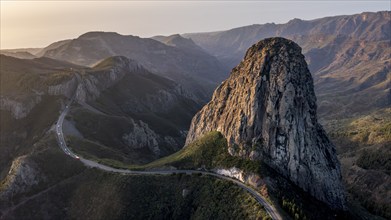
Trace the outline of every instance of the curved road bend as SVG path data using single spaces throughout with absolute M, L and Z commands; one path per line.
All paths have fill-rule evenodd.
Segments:
M 159 175 L 182 174 L 202 174 L 211 176 L 233 182 L 243 189 L 250 193 L 265 209 L 272 219 L 277 220 L 281 220 L 283 219 L 276 209 L 265 200 L 257 191 L 241 182 L 235 179 L 215 173 L 203 171 L 195 170 L 167 170 L 145 171 L 136 171 L 124 169 L 119 169 L 104 165 L 91 160 L 86 159 L 78 156 L 71 151 L 66 144 L 62 128 L 63 122 L 65 117 L 69 111 L 71 105 L 74 99 L 74 96 L 66 106 L 62 112 L 56 124 L 56 135 L 58 144 L 65 154 L 73 158 L 78 159 L 87 167 L 94 167 L 105 171 L 119 173 L 129 174 L 150 175 Z

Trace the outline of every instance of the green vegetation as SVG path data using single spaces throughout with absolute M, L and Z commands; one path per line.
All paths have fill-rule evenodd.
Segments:
M 386 198 L 384 189 L 390 184 L 386 177 L 391 174 L 391 116 L 391 108 L 383 108 L 385 109 L 375 111 L 368 114 L 340 120 L 333 120 L 325 121 L 324 125 L 331 139 L 336 145 L 342 167 L 342 173 L 346 188 L 352 197 L 356 200 L 371 213 L 388 218 L 390 218 L 389 214 L 391 207 L 388 200 Z M 364 169 L 357 168 L 358 166 Z
M 46 212 L 37 212 L 37 210 L 50 208 L 50 217 L 59 216 L 74 219 L 198 219 L 261 219 L 267 215 L 265 211 L 254 198 L 233 183 L 205 176 L 183 175 L 159 176 L 136 176 L 112 174 L 93 169 L 84 171 L 83 175 L 79 175 L 65 181 L 41 195 L 18 207 L 12 214 L 17 219 L 28 216 L 34 219 L 41 219 Z
M 108 164 L 113 167 L 120 167 L 127 166 L 124 164 L 134 164 L 135 168 L 139 164 L 144 162 L 144 164 L 155 159 L 153 154 L 148 148 L 139 150 L 132 149 L 128 149 L 127 152 L 124 152 L 115 148 L 108 147 L 104 145 L 89 140 L 76 137 L 72 136 L 67 136 L 66 139 L 69 147 L 78 154 L 86 158 L 96 161 L 103 164 Z
M 391 175 L 391 143 L 390 143 L 386 146 L 378 150 L 364 150 L 360 157 L 359 157 L 357 161 L 357 165 L 365 169 L 370 169 L 381 170 L 388 174 L 389 175 Z
M 382 110 L 376 111 L 368 115 L 360 116 L 354 118 L 350 118 L 339 120 L 330 120 L 325 122 L 325 127 L 332 140 L 336 143 L 339 153 L 339 154 L 347 152 L 356 150 L 359 148 L 370 146 L 377 144 L 381 144 L 391 142 L 391 108 L 387 108 Z
M 41 102 L 34 106 L 27 116 L 21 119 L 15 119 L 8 111 L 0 110 L 0 142 L 2 147 L 0 147 L 0 178 L 4 178 L 10 165 L 12 160 L 19 156 L 24 155 L 31 150 L 31 146 L 40 140 L 51 126 L 54 124 L 58 117 L 60 106 L 59 97 L 51 96 L 42 96 Z
M 84 137 L 92 142 L 112 148 L 116 152 L 122 153 L 124 157 L 134 157 L 129 160 L 123 159 L 118 161 L 134 164 L 145 164 L 158 158 L 154 153 L 146 148 L 140 148 L 137 146 L 131 146 L 123 139 L 124 135 L 132 132 L 135 124 L 141 125 L 141 121 L 145 124 L 141 127 L 147 127 L 159 136 L 158 140 L 160 152 L 159 157 L 169 155 L 179 150 L 186 139 L 182 131 L 188 128 L 190 122 L 193 116 L 201 106 L 177 90 L 176 85 L 174 82 L 150 73 L 144 69 L 140 68 L 131 72 L 126 72 L 121 80 L 110 87 L 101 92 L 99 97 L 96 100 L 88 102 L 91 106 L 103 113 L 101 114 L 78 106 L 73 108 L 69 116 L 74 122 L 78 130 L 82 133 Z M 110 66 L 118 58 L 109 58 L 103 62 L 101 66 L 84 72 L 83 77 L 93 76 L 103 82 L 107 79 L 108 72 L 105 68 Z M 111 160 L 118 160 L 119 157 L 111 157 L 109 153 L 105 158 Z M 92 156 L 97 156 L 94 152 L 84 151 Z M 170 97 L 168 102 L 165 98 Z
M 72 74 L 69 70 L 69 67 L 76 67 L 72 64 L 47 58 L 29 59 L 21 59 L 0 55 L 1 59 L 0 74 L 1 81 L 0 86 L 2 95 L 11 95 L 14 99 L 16 95 L 25 97 L 32 96 L 31 90 L 44 91 L 47 86 L 58 84 L 70 79 Z
M 391 207 L 389 203 L 387 203 L 387 200 L 379 201 L 372 198 L 373 195 L 371 191 L 367 189 L 368 190 L 364 190 L 359 186 L 357 186 L 352 184 L 347 187 L 347 191 L 353 195 L 355 200 L 357 201 L 371 213 L 373 213 L 378 216 L 382 216 L 384 218 L 377 218 L 380 219 L 391 219 Z M 387 197 L 386 195 L 387 193 L 385 188 L 383 196 Z
M 273 179 L 273 188 L 269 187 L 268 192 L 274 204 L 278 204 L 277 208 L 281 207 L 280 211 L 287 214 L 282 218 L 287 219 L 301 219 L 299 220 L 308 219 L 326 220 L 345 219 L 347 220 L 354 219 L 350 213 L 341 211 L 332 210 L 326 204 L 316 199 L 283 177 L 276 173 L 269 177 Z
M 262 174 L 266 174 L 268 171 L 267 167 L 259 161 L 254 161 L 232 156 L 228 152 L 227 144 L 226 140 L 221 133 L 215 131 L 207 134 L 201 138 L 190 144 L 176 153 L 153 162 L 145 166 L 148 167 L 171 166 L 180 167 L 184 169 L 194 169 L 204 167 L 208 169 L 219 167 L 227 168 L 236 167 L 244 171 Z
M 220 132 L 210 132 L 201 138 L 190 144 L 176 153 L 144 165 L 130 165 L 116 160 L 88 155 L 84 155 L 81 151 L 81 155 L 101 163 L 113 167 L 137 170 L 141 170 L 168 167 L 173 166 L 179 169 L 197 169 L 201 168 L 210 169 L 219 167 L 222 168 L 229 168 L 236 167 L 247 173 L 257 173 L 261 178 L 270 179 L 273 185 L 272 189 L 267 186 L 262 190 L 262 194 L 267 196 L 271 203 L 280 205 L 292 219 L 335 219 L 334 215 L 342 216 L 348 218 L 347 213 L 337 213 L 327 207 L 327 205 L 315 199 L 279 175 L 266 165 L 260 161 L 254 161 L 232 156 L 228 153 L 226 140 Z M 195 177 L 201 177 L 202 175 L 195 175 Z M 275 196 L 274 198 L 269 195 Z
M 27 155 L 29 163 L 36 168 L 40 173 L 44 174 L 37 185 L 13 196 L 12 200 L 0 204 L 6 207 L 15 204 L 20 204 L 8 217 L 18 219 L 28 216 L 32 219 L 42 219 L 48 213 L 42 210 L 52 210 L 49 214 L 50 218 L 94 219 L 201 219 L 261 219 L 267 216 L 266 212 L 252 196 L 241 188 L 230 182 L 202 175 L 191 175 L 179 174 L 166 176 L 154 175 L 149 176 L 123 175 L 101 171 L 96 169 L 87 169 L 76 160 L 65 155 L 58 147 L 54 135 L 47 135 L 33 146 L 34 151 Z M 27 202 L 22 203 L 26 198 L 30 198 Z
M 82 133 L 85 138 L 99 142 L 105 145 L 110 146 L 116 148 L 124 148 L 125 146 L 120 135 L 128 133 L 133 129 L 133 123 L 129 118 L 122 117 L 103 115 L 96 113 L 80 108 L 75 108 L 72 112 L 70 116 L 75 122 L 76 128 Z
M 154 161 L 150 163 L 142 165 L 127 164 L 123 162 L 113 159 L 91 155 L 90 151 L 84 150 L 82 149 L 87 149 L 91 143 L 86 144 L 79 142 L 74 138 L 69 138 L 70 147 L 80 154 L 96 161 L 113 167 L 131 169 L 136 170 L 149 169 L 161 167 L 172 166 L 182 169 L 196 169 L 201 168 L 210 169 L 218 167 L 227 168 L 236 167 L 246 172 L 250 172 L 260 174 L 267 174 L 271 171 L 267 166 L 260 161 L 254 161 L 232 156 L 228 153 L 226 140 L 220 132 L 210 132 L 201 138 L 190 144 L 179 151 L 173 154 Z M 79 143 L 79 145 L 84 147 L 76 147 L 75 143 Z
M 51 184 L 77 174 L 81 172 L 85 169 L 85 166 L 79 163 L 75 163 L 76 160 L 66 155 L 58 146 L 56 138 L 52 135 L 45 135 L 41 140 L 34 145 L 34 152 L 29 155 L 29 158 L 38 166 L 40 171 L 44 174 L 47 179 L 46 183 Z M 58 171 L 61 170 L 61 172 Z
M 48 86 L 56 85 L 69 81 L 72 77 L 72 73 L 70 72 L 64 71 L 60 71 L 62 72 L 57 72 L 51 73 L 49 77 L 45 80 L 45 84 Z
M 297 206 L 295 201 L 291 201 L 287 199 L 283 198 L 282 201 L 282 208 L 289 213 L 290 216 L 292 216 L 294 220 L 306 220 L 308 219 L 304 213 L 302 207 Z
M 261 161 L 254 161 L 232 156 L 228 153 L 226 140 L 221 133 L 215 131 L 207 134 L 201 138 L 190 144 L 176 153 L 144 165 L 131 165 L 115 160 L 105 158 L 89 157 L 89 158 L 98 162 L 104 164 L 114 167 L 136 170 L 141 170 L 173 166 L 179 169 L 197 169 L 201 168 L 210 169 L 219 167 L 222 168 L 230 168 L 235 167 L 240 169 L 247 173 L 256 173 L 262 178 L 267 177 L 273 179 L 273 189 L 266 187 L 263 192 L 273 204 L 279 204 L 287 213 L 292 219 L 333 219 L 335 214 L 344 214 L 332 212 L 325 204 L 316 200 L 301 190 L 279 175 Z M 268 196 L 273 194 L 276 199 Z
M 135 178 L 130 178 L 131 185 L 127 187 L 129 194 L 140 197 L 132 199 L 133 203 L 129 207 L 136 207 L 136 210 L 144 210 L 140 212 L 130 211 L 123 214 L 125 219 L 185 219 L 257 219 L 268 215 L 260 206 L 255 199 L 238 187 L 231 183 L 210 177 L 202 176 L 175 175 L 170 177 L 148 177 L 142 176 Z M 152 190 L 155 193 L 147 193 Z M 137 194 L 134 192 L 145 192 Z M 157 201 L 151 203 L 150 201 Z
M 150 73 L 142 69 L 140 69 L 135 72 L 127 74 L 117 84 L 102 92 L 99 98 L 90 104 L 105 112 L 120 116 L 131 116 L 132 118 L 141 120 L 148 124 L 151 129 L 160 134 L 175 136 L 180 136 L 180 130 L 187 129 L 191 120 L 194 115 L 201 107 L 199 104 L 177 92 L 175 88 L 176 85 L 171 81 Z M 169 102 L 161 102 L 162 94 L 158 91 L 165 91 L 169 93 L 175 101 Z M 96 76 L 100 71 L 90 73 Z
M 36 182 L 29 187 L 29 182 L 27 181 L 25 186 L 22 184 L 20 189 L 15 190 L 10 198 L 5 201 L 0 200 L 0 206 L 10 204 L 17 204 L 21 201 L 59 183 L 66 179 L 70 178 L 83 172 L 86 168 L 80 163 L 76 163 L 76 160 L 64 154 L 57 145 L 56 137 L 50 134 L 44 136 L 44 137 L 28 149 L 32 151 L 25 156 L 23 166 L 30 167 L 32 168 L 32 172 L 35 172 L 37 182 Z M 9 186 L 6 177 L 0 184 L 0 192 Z

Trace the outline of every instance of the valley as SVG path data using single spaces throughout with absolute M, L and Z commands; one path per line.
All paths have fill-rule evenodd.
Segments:
M 60 116 L 56 124 L 56 134 L 59 147 L 64 151 L 64 153 L 73 158 L 79 160 L 86 166 L 92 168 L 97 168 L 105 171 L 124 174 L 132 175 L 167 175 L 178 174 L 193 175 L 198 174 L 210 176 L 229 181 L 236 184 L 251 194 L 265 209 L 268 215 L 270 215 L 272 219 L 277 220 L 282 219 L 282 218 L 275 208 L 268 203 L 259 193 L 250 187 L 237 180 L 215 173 L 197 170 L 158 170 L 144 171 L 114 168 L 97 162 L 80 157 L 72 152 L 67 146 L 62 128 L 64 119 L 68 112 L 71 107 L 74 98 L 72 98 L 63 111 Z M 148 168 L 148 165 L 144 166 Z
M 0 50 L 0 219 L 87 219 L 387 219 L 391 218 L 391 148 L 391 16 L 389 10 L 307 20 L 294 19 L 282 24 L 267 23 L 240 27 L 225 31 L 163 35 L 146 38 L 109 32 L 94 31 L 83 34 L 76 38 L 55 42 L 44 48 Z

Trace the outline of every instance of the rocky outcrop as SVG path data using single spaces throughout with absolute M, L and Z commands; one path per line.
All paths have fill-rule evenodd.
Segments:
M 70 98 L 73 95 L 76 88 L 78 84 L 77 78 L 74 76 L 69 80 L 56 85 L 49 86 L 48 89 L 48 94 L 51 95 L 63 95 Z
M 155 153 L 155 155 L 159 155 L 160 151 L 158 143 L 158 139 L 159 137 L 154 131 L 149 128 L 148 124 L 145 123 L 141 121 L 140 120 L 138 124 L 133 122 L 133 126 L 132 131 L 128 134 L 123 135 L 123 139 L 127 144 L 129 146 L 135 149 L 148 147 L 151 151 Z
M 254 187 L 255 188 L 259 188 L 264 182 L 259 176 L 253 173 L 250 173 L 248 174 L 239 169 L 235 167 L 233 167 L 229 169 L 222 169 L 220 168 L 213 170 L 215 173 L 237 179 L 244 183 L 245 183 Z
M 8 174 L 2 183 L 2 188 L 0 192 L 0 200 L 6 201 L 18 194 L 26 192 L 31 189 L 34 185 L 40 184 L 38 183 L 43 180 L 44 177 L 39 173 L 38 167 L 24 156 L 21 156 L 13 161 L 10 169 Z
M 161 89 L 156 91 L 152 93 L 145 94 L 145 97 L 141 98 L 136 96 L 130 97 L 125 101 L 121 105 L 122 108 L 128 112 L 137 113 L 142 113 L 146 111 L 150 111 L 155 112 L 164 113 L 172 111 L 173 107 L 182 101 L 183 98 L 190 100 L 196 100 L 196 97 L 190 94 L 186 91 L 178 84 L 170 88 Z
M 116 57 L 111 57 L 107 59 L 96 65 L 94 71 L 88 74 L 82 74 L 82 77 L 78 79 L 80 82 L 77 88 L 75 100 L 82 103 L 94 100 L 100 96 L 100 92 L 112 86 L 124 77 L 126 73 L 132 72 L 141 67 L 136 62 L 124 57 L 118 56 Z
M 183 145 L 183 140 L 187 137 L 184 133 L 179 136 L 174 136 L 164 135 L 153 130 L 152 130 L 148 124 L 140 120 L 135 120 L 131 119 L 131 128 L 130 132 L 122 135 L 122 139 L 125 144 L 129 147 L 135 149 L 147 148 L 157 156 L 161 156 L 163 149 L 168 147 L 174 149 L 180 149 Z M 163 152 L 167 152 L 164 149 Z
M 0 109 L 3 110 L 10 111 L 12 115 L 15 119 L 21 119 L 26 117 L 34 107 L 44 99 L 43 95 L 48 95 L 57 96 L 62 95 L 69 98 L 73 96 L 78 83 L 76 76 L 74 76 L 67 80 L 55 85 L 51 85 L 40 89 L 44 90 L 39 92 L 32 89 L 30 93 L 26 95 L 16 96 L 17 97 L 11 96 L 5 96 L 0 98 Z
M 238 66 L 233 69 L 230 77 L 215 90 L 212 100 L 193 118 L 186 142 L 188 144 L 207 133 L 216 130 L 222 133 L 227 140 L 230 154 L 256 160 L 262 160 L 305 191 L 336 209 L 345 209 L 346 205 L 344 190 L 341 183 L 340 163 L 337 159 L 334 145 L 330 142 L 322 127 L 317 121 L 316 104 L 312 78 L 299 46 L 294 42 L 281 38 L 268 38 L 254 45 L 248 50 L 244 59 Z
M 121 56 L 117 56 L 115 57 L 111 57 L 104 60 L 97 64 L 94 68 L 87 71 L 78 71 L 67 81 L 62 82 L 58 84 L 49 86 L 48 89 L 48 95 L 63 95 L 70 98 L 75 94 L 75 100 L 80 103 L 83 103 L 97 99 L 102 91 L 114 85 L 126 75 L 127 73 L 135 71 L 138 69 L 142 68 L 137 62 Z
M 46 94 L 56 96 L 62 95 L 70 98 L 76 93 L 75 101 L 82 103 L 93 100 L 99 97 L 100 93 L 104 90 L 118 82 L 126 73 L 126 71 L 132 71 L 136 68 L 138 68 L 138 64 L 135 62 L 123 57 L 114 57 L 116 64 L 109 70 L 103 71 L 99 74 L 85 74 L 81 77 L 79 71 L 70 77 L 70 79 L 54 85 L 50 85 L 44 88 L 44 92 L 37 94 L 37 92 L 31 91 L 31 97 L 26 98 L 0 97 L 0 109 L 10 111 L 12 115 L 15 119 L 25 118 L 35 105 L 42 101 L 42 97 L 41 96 Z
M 1 97 L 0 100 L 0 110 L 3 110 L 10 111 L 12 115 L 15 119 L 21 119 L 27 116 L 28 114 L 34 107 L 37 104 L 42 100 L 41 96 L 33 96 L 26 100 L 21 100 L 21 101 L 10 99 L 12 98 L 6 97 Z

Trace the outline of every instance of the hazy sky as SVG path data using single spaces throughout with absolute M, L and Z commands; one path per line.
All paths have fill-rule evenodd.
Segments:
M 166 35 L 175 33 L 200 32 L 223 30 L 246 25 L 268 23 L 266 22 L 284 23 L 294 18 L 311 19 L 328 16 L 359 13 L 367 11 L 391 10 L 390 0 L 372 1 L 285 1 L 124 1 L 77 1 L 73 0 L 63 1 L 35 1 L 1 0 L 1 37 L 0 48 L 44 47 L 53 42 L 65 39 L 75 38 L 86 32 L 95 30 L 100 31 L 113 31 L 123 34 L 129 34 L 147 37 L 161 34 Z

